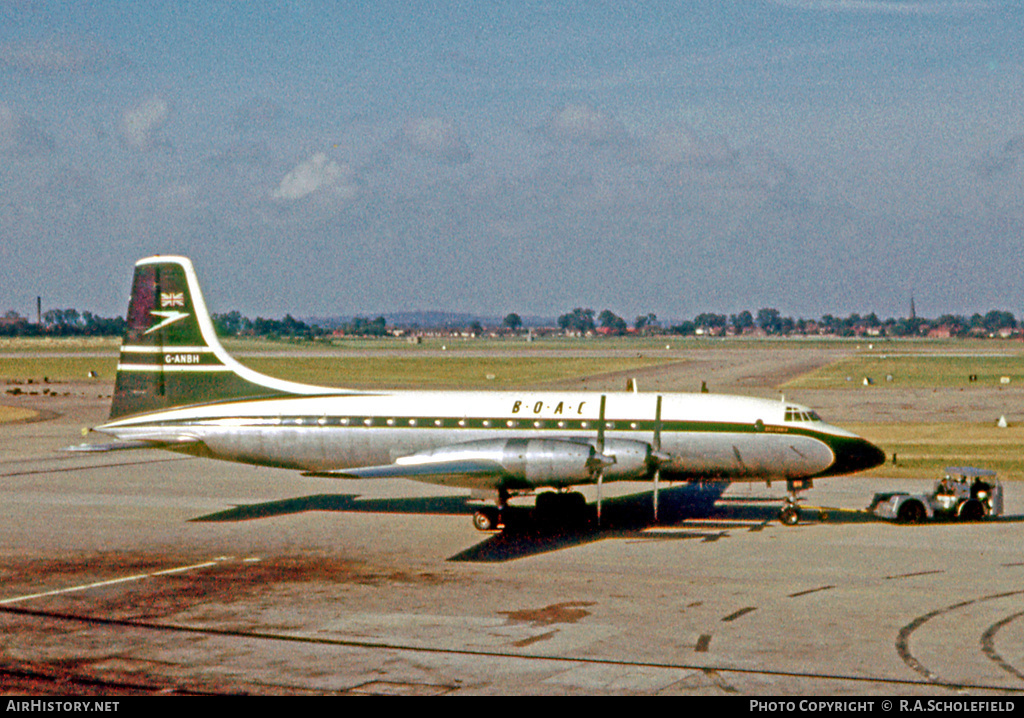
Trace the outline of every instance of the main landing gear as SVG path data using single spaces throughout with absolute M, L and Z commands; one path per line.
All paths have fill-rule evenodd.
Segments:
M 486 532 L 497 531 L 504 527 L 501 518 L 501 511 L 496 507 L 484 507 L 477 510 L 474 514 L 472 519 L 474 528 L 480 531 Z
M 484 506 L 475 511 L 473 518 L 473 525 L 477 530 L 485 532 L 498 531 L 506 527 L 504 519 L 507 512 L 510 495 L 507 489 L 499 489 L 497 493 L 497 506 Z
M 787 489 L 788 495 L 785 500 L 785 502 L 779 513 L 779 519 L 782 524 L 788 526 L 795 526 L 799 521 L 800 517 L 798 503 L 798 492 L 813 487 L 813 481 L 810 479 L 787 479 Z
M 487 506 L 478 508 L 473 516 L 473 526 L 478 530 L 486 532 L 499 531 L 508 527 L 509 521 L 513 515 L 524 516 L 529 515 L 533 524 L 544 526 L 581 526 L 590 518 L 590 511 L 585 496 L 579 492 L 564 492 L 546 491 L 537 495 L 535 506 L 531 511 L 521 507 L 510 511 L 508 504 L 508 492 L 499 493 L 498 506 Z

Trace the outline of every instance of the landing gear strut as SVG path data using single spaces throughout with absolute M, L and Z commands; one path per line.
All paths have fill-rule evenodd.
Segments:
M 498 531 L 506 527 L 504 519 L 510 495 L 507 489 L 499 489 L 497 493 L 497 505 L 482 507 L 475 511 L 472 519 L 474 528 L 481 531 L 487 532 Z
M 779 519 L 782 524 L 788 526 L 795 526 L 799 521 L 800 517 L 798 503 L 798 492 L 813 487 L 813 481 L 810 479 L 787 479 L 787 489 L 788 495 L 785 500 L 785 503 L 781 509 L 779 515 Z

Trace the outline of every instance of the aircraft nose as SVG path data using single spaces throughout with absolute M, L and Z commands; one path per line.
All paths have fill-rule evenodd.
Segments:
M 836 475 L 849 474 L 869 469 L 884 463 L 886 458 L 885 453 L 875 445 L 863 439 L 858 438 L 845 442 L 835 449 L 836 460 L 828 473 Z

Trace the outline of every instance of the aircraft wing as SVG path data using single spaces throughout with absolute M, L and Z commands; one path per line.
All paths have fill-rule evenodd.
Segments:
M 304 475 L 340 478 L 406 478 L 431 483 L 469 488 L 478 488 L 564 486 L 593 482 L 596 467 L 607 465 L 606 461 L 595 462 L 595 449 L 588 444 L 549 439 L 513 440 L 502 439 L 453 444 L 398 458 L 393 464 L 311 472 Z
M 459 485 L 491 485 L 507 474 L 501 465 L 493 461 L 482 459 L 450 459 L 437 461 L 410 463 L 401 463 L 317 472 L 304 472 L 302 476 L 349 479 L 384 478 L 407 478 L 432 483 Z

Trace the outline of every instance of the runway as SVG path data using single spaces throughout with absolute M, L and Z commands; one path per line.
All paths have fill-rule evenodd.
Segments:
M 34 400 L 49 411 L 39 422 L 0 424 L 0 685 L 7 693 L 477 694 L 886 695 L 1014 695 L 1024 692 L 1024 557 L 1020 550 L 1024 497 L 1017 484 L 1006 485 L 1006 517 L 987 523 L 902 526 L 873 521 L 861 511 L 875 492 L 919 484 L 882 479 L 840 478 L 821 482 L 809 492 L 800 525 L 784 528 L 775 517 L 785 486 L 736 485 L 723 494 L 680 487 L 661 492 L 662 526 L 650 524 L 650 487 L 639 484 L 610 485 L 601 528 L 485 534 L 473 530 L 464 493 L 406 481 L 336 481 L 150 451 L 89 455 L 60 453 L 60 448 L 82 441 L 78 430 L 106 418 L 107 398 L 79 394 Z

